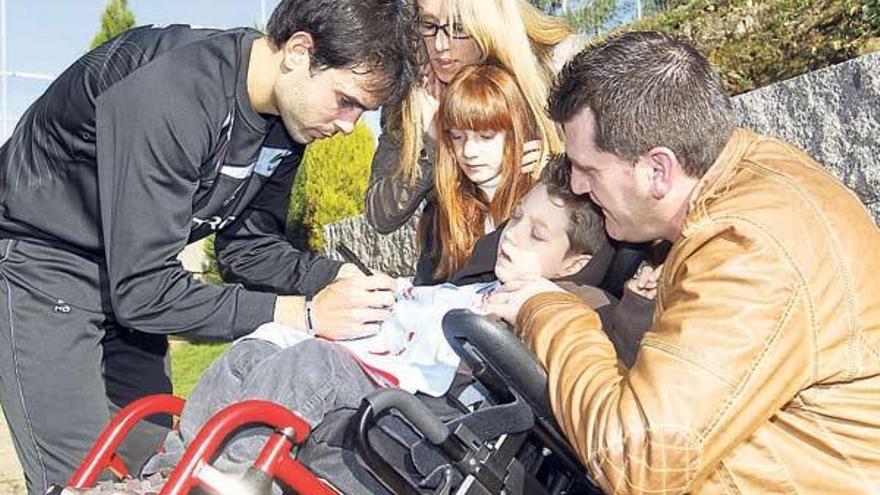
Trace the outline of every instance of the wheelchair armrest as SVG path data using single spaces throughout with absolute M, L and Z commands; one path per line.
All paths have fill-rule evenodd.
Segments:
M 553 416 L 547 393 L 547 377 L 545 369 L 506 324 L 496 318 L 478 315 L 468 310 L 458 309 L 449 312 L 444 316 L 442 324 L 445 337 L 457 354 L 476 372 L 482 367 L 490 367 L 499 374 L 505 382 L 505 386 L 514 388 L 541 418 L 552 420 Z
M 365 397 L 362 402 L 362 411 L 369 410 L 376 417 L 389 410 L 397 410 L 404 417 L 434 445 L 441 446 L 449 442 L 450 432 L 446 425 L 438 418 L 414 395 L 399 389 L 380 389 Z M 456 455 L 460 458 L 464 454 L 459 452 L 448 452 Z
M 356 437 L 357 450 L 361 458 L 382 485 L 390 492 L 399 495 L 419 495 L 419 490 L 380 454 L 373 446 L 369 433 L 379 416 L 391 410 L 396 411 L 431 443 L 442 450 L 452 462 L 462 462 L 469 452 L 466 446 L 452 434 L 445 424 L 438 418 L 415 396 L 399 389 L 378 389 L 363 399 L 356 415 L 357 432 Z
M 184 407 L 184 399 L 170 395 L 155 395 L 142 398 L 133 402 L 124 408 L 109 422 L 72 476 L 66 484 L 72 488 L 88 488 L 93 486 L 104 469 L 109 469 L 121 478 L 129 476 L 129 472 L 116 452 L 125 438 L 138 423 L 146 418 L 156 415 L 163 414 L 179 416 Z

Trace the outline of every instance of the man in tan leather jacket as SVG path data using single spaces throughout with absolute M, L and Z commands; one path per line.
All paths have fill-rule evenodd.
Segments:
M 551 402 L 560 424 L 592 475 L 607 493 L 790 493 L 795 494 L 880 493 L 880 231 L 856 196 L 804 153 L 782 142 L 735 128 L 730 102 L 705 58 L 688 45 L 656 33 L 629 33 L 582 52 L 564 68 L 551 96 L 550 113 L 564 126 L 574 192 L 590 194 L 606 215 L 606 227 L 611 237 L 631 241 L 663 239 L 675 242 L 662 271 L 653 325 L 644 338 L 633 368 L 623 369 L 593 310 L 543 279 L 511 284 L 493 299 L 494 311 L 510 321 L 548 370 Z

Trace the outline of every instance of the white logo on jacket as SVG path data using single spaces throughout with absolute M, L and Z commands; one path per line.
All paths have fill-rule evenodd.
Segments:
M 279 148 L 262 147 L 256 161 L 248 166 L 233 166 L 225 165 L 220 170 L 220 174 L 239 180 L 243 180 L 249 177 L 255 172 L 259 175 L 264 177 L 268 177 L 272 175 L 282 160 L 291 154 L 291 150 Z

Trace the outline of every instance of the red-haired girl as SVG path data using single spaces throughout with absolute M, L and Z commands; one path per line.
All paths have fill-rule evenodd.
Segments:
M 524 142 L 535 138 L 536 130 L 528 105 L 513 76 L 502 68 L 492 65 L 474 65 L 462 69 L 446 90 L 440 103 L 439 114 L 440 135 L 438 140 L 434 172 L 435 202 L 427 207 L 420 226 L 420 236 L 424 250 L 417 269 L 416 283 L 435 283 L 448 279 L 465 264 L 476 241 L 509 217 L 514 206 L 530 188 L 533 183 L 532 175 L 521 173 Z

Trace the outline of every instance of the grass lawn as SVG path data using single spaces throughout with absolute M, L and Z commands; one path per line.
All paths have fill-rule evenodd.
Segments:
M 174 394 L 183 398 L 187 398 L 201 375 L 216 358 L 228 348 L 229 344 L 219 344 L 191 343 L 183 341 L 173 341 L 171 346 L 172 370 L 172 378 Z

